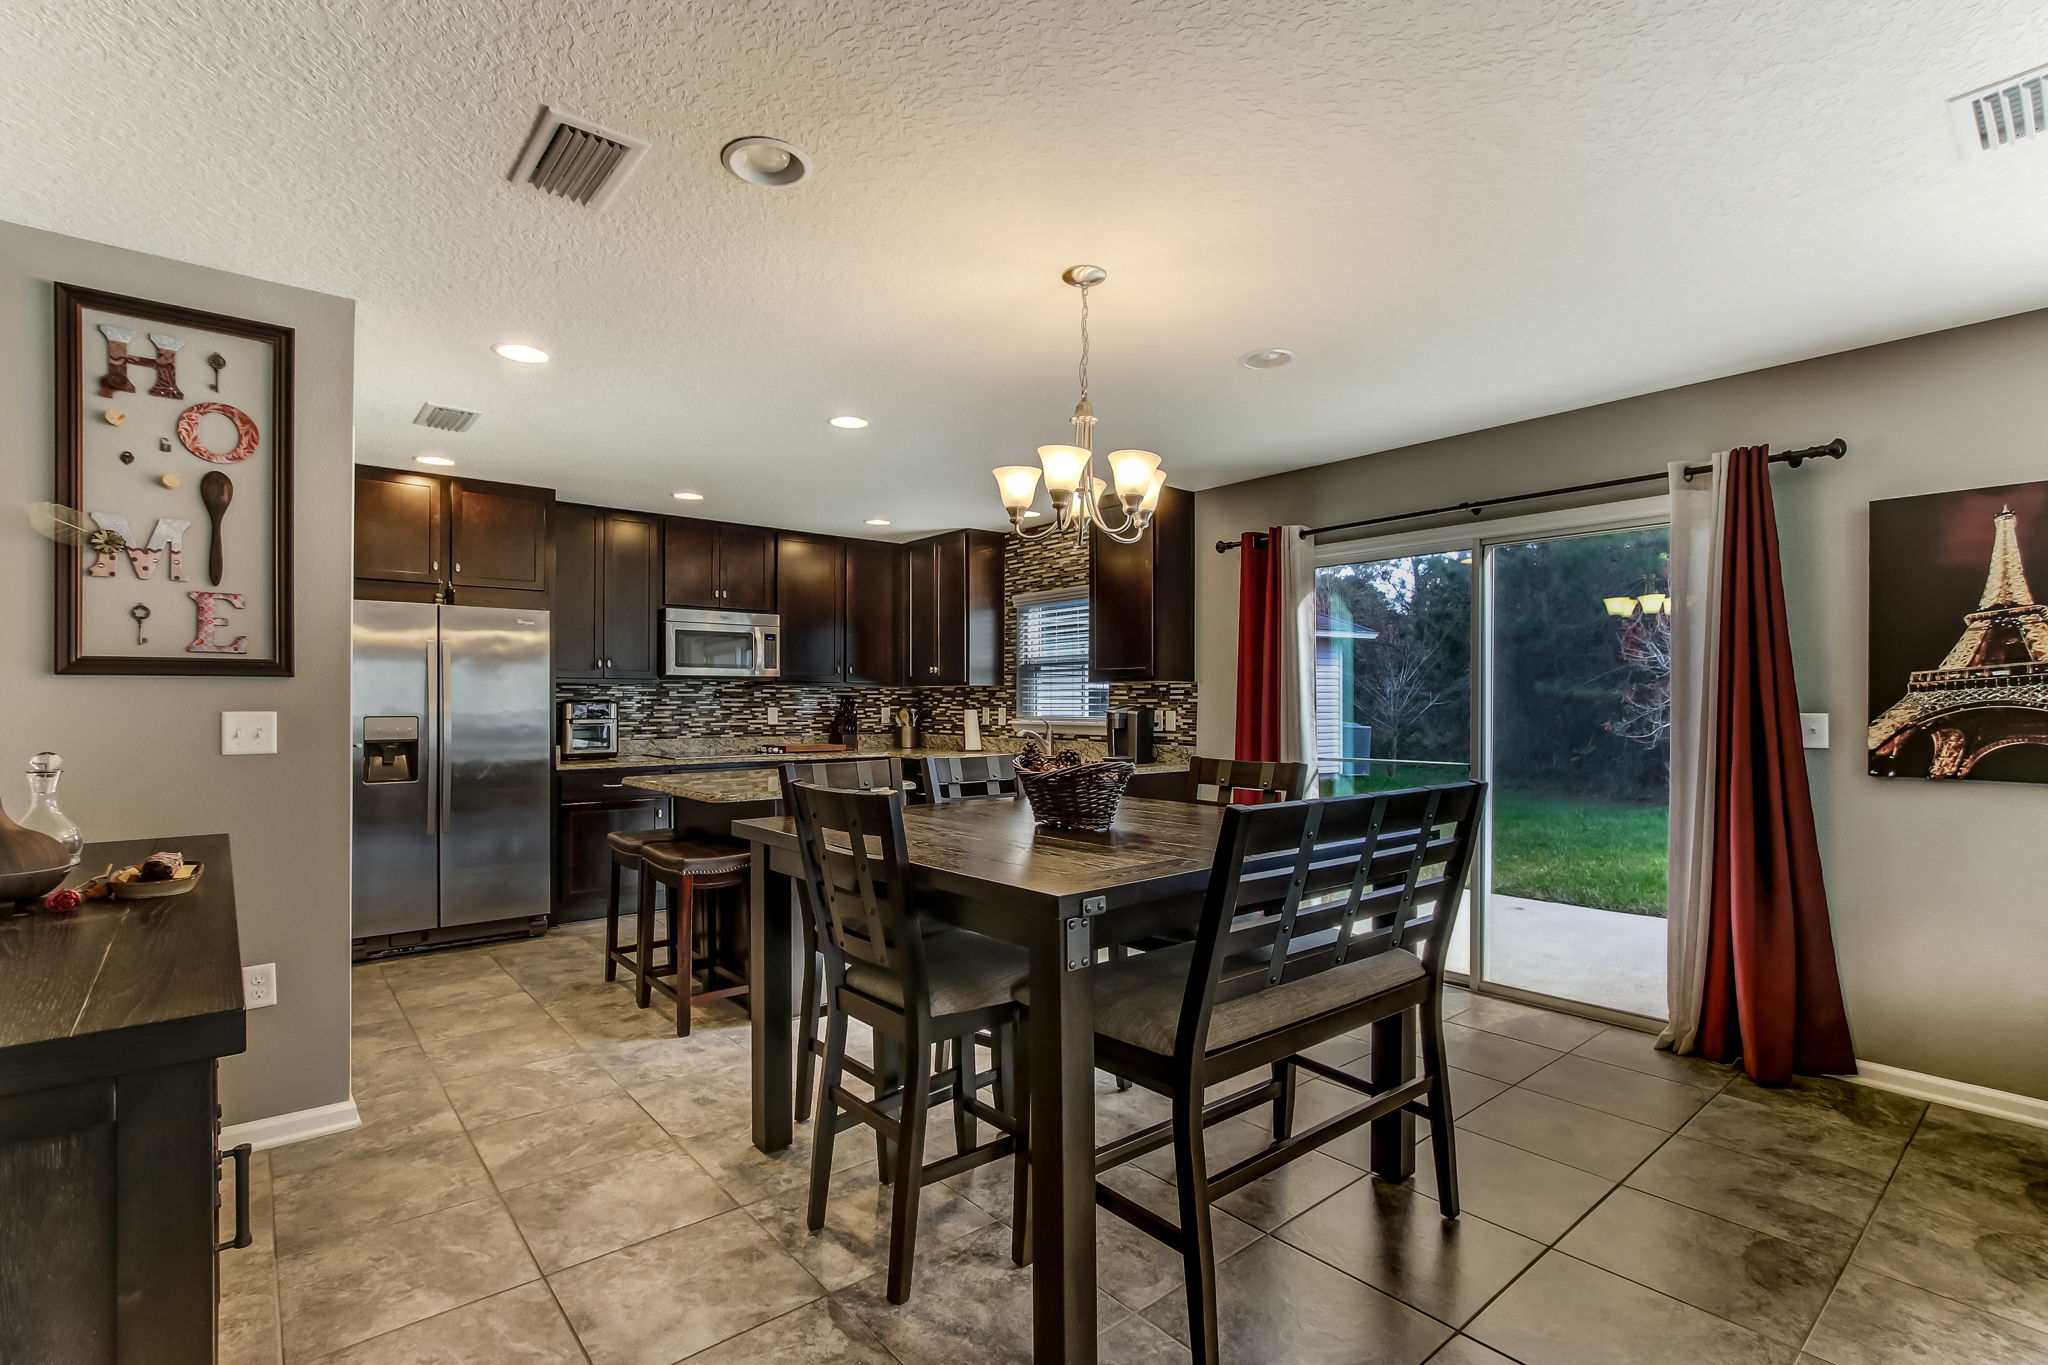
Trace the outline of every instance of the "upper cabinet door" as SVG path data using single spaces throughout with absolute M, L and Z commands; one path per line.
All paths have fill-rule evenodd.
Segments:
M 362 468 L 357 470 L 355 486 L 355 577 L 387 581 L 435 584 L 442 578 L 442 490 L 440 481 L 426 475 Z
M 939 668 L 937 633 L 938 613 L 936 586 L 937 542 L 928 540 L 908 545 L 904 551 L 906 563 L 904 610 L 908 668 L 907 683 L 914 685 L 936 682 Z
M 777 609 L 781 618 L 781 680 L 838 683 L 844 679 L 844 629 L 847 606 L 844 545 L 836 539 L 783 532 L 777 539 L 778 581 Z
M 718 596 L 717 570 L 718 523 L 673 517 L 666 520 L 663 584 L 663 598 L 667 606 L 718 609 L 722 604 Z
M 903 682 L 903 574 L 905 553 L 899 544 L 851 539 L 845 543 L 845 612 L 844 673 L 848 683 L 899 685 Z M 786 588 L 790 568 L 785 548 L 780 571 Z
M 776 562 L 777 538 L 774 532 L 752 527 L 721 525 L 718 539 L 718 606 L 728 611 L 771 612 L 777 610 Z
M 1099 681 L 1194 681 L 1194 577 L 1193 494 L 1171 487 L 1163 489 L 1158 510 L 1147 534 L 1135 545 L 1119 545 L 1097 530 L 1092 533 L 1090 560 L 1090 678 Z
M 451 480 L 448 485 L 451 569 L 448 581 L 457 586 L 543 591 L 548 589 L 548 516 L 554 495 L 546 490 Z
M 605 677 L 600 609 L 603 515 L 597 508 L 561 503 L 554 512 L 555 588 L 552 603 L 552 654 L 556 677 L 595 679 Z
M 607 677 L 649 679 L 660 675 L 658 620 L 664 532 L 658 517 L 621 512 L 608 512 L 602 515 L 602 574 L 599 601 L 603 651 Z

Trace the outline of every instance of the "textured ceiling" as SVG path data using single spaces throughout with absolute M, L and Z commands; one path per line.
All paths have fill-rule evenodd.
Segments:
M 554 485 L 567 497 L 670 511 L 675 488 L 703 490 L 701 514 L 857 533 L 865 516 L 891 517 L 894 533 L 1000 521 L 987 469 L 1066 436 L 1077 302 L 1057 272 L 1080 260 L 1111 270 L 1096 298 L 1095 392 L 1102 445 L 1157 448 L 1179 485 L 1198 488 L 2048 304 L 2048 153 L 1965 161 L 1951 141 L 1943 99 L 2048 58 L 2048 10 L 2036 0 L 1621 0 L 1510 4 L 1449 0 L 970 0 L 964 4 L 714 3 L 13 0 L 0 11 L 0 217 L 358 299 L 358 435 L 362 459 L 394 463 L 437 449 L 474 475 Z M 505 180 L 542 102 L 652 140 L 637 176 L 595 214 Z M 812 153 L 818 171 L 793 190 L 762 190 L 723 172 L 718 147 L 743 134 L 779 135 Z M 409 424 L 423 399 L 482 409 L 472 433 L 444 436 Z M 486 349 L 505 338 L 543 345 L 553 364 L 516 367 Z M 1268 345 L 1300 352 L 1292 368 L 1252 373 L 1235 356 Z M 871 419 L 860 433 L 825 425 L 839 411 Z

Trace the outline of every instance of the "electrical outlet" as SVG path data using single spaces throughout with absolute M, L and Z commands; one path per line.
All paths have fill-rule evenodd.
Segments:
M 277 754 L 277 717 L 275 712 L 252 712 L 221 712 L 221 754 L 228 755 Z
M 276 1005 L 278 996 L 276 963 L 243 967 L 244 1000 L 246 1010 Z
M 775 706 L 771 706 L 766 709 L 766 718 L 768 726 L 772 728 L 780 725 L 780 708 Z
M 1829 736 L 1829 713 L 1801 713 L 1800 717 L 1803 741 L 1803 747 L 1810 749 L 1825 749 L 1830 747 Z

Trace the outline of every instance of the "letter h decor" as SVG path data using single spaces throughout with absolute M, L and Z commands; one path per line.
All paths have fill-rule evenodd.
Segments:
M 153 396 L 181 399 L 185 397 L 175 381 L 177 356 L 183 345 L 182 339 L 168 334 L 150 333 L 148 338 L 155 348 L 155 357 L 146 359 L 130 353 L 128 348 L 136 335 L 135 329 L 102 322 L 97 327 L 105 339 L 108 363 L 107 372 L 100 378 L 98 391 L 101 398 L 110 397 L 117 392 L 133 392 L 135 387 L 125 372 L 129 366 L 149 366 L 155 373 L 155 382 L 149 392 Z

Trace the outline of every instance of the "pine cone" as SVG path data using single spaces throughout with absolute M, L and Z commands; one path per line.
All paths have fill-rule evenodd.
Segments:
M 1027 740 L 1018 754 L 1015 765 L 1018 768 L 1030 771 L 1039 771 L 1047 766 L 1044 753 L 1036 741 Z

